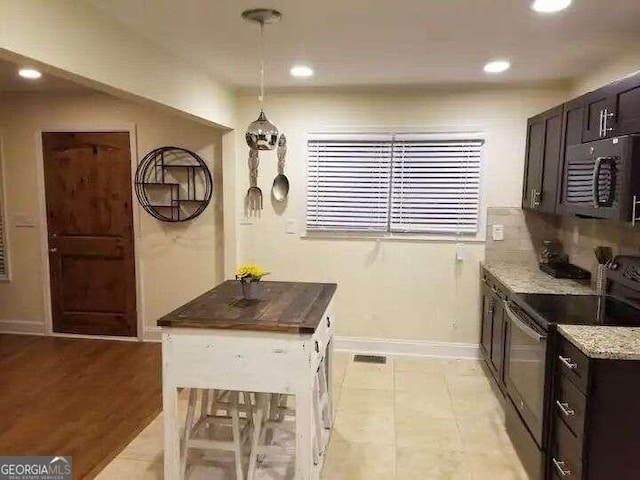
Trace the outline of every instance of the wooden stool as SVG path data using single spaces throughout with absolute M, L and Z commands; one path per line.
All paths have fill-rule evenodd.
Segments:
M 286 455 L 289 459 L 295 451 L 295 444 L 288 448 L 271 444 L 275 430 L 282 428 L 287 416 L 295 416 L 295 410 L 287 408 L 287 395 L 255 393 L 256 403 L 253 412 L 253 430 L 248 473 L 248 480 L 255 480 L 256 470 L 266 455 Z M 327 365 L 323 358 L 320 362 L 315 377 L 314 385 L 313 420 L 313 458 L 315 466 L 320 463 L 329 439 L 329 433 L 333 423 L 333 413 L 327 378 Z
M 220 390 L 196 389 L 191 388 L 189 394 L 189 398 L 184 432 L 181 441 L 181 470 L 183 478 L 187 478 L 187 460 L 190 449 L 207 450 L 229 451 L 234 453 L 235 461 L 236 479 L 241 480 L 245 479 L 243 464 L 244 445 L 249 441 L 252 427 L 253 410 L 250 393 Z M 221 427 L 231 428 L 231 440 L 221 440 L 213 437 Z M 198 397 L 200 397 L 200 415 L 196 420 L 196 411 L 198 404 Z M 241 393 L 243 402 L 239 402 Z

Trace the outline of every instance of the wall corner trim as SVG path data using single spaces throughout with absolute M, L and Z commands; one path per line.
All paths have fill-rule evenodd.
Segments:
M 336 336 L 334 339 L 334 348 L 339 351 L 346 351 L 356 353 L 384 355 L 390 355 L 468 359 L 480 359 L 480 350 L 479 345 L 475 344 L 428 341 L 401 340 L 399 339 L 385 339 L 354 337 L 346 337 Z

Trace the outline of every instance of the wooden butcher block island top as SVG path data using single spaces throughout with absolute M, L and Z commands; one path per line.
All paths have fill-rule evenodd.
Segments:
M 319 324 L 337 288 L 337 284 L 291 282 L 262 282 L 263 294 L 261 300 L 245 300 L 242 296 L 241 284 L 237 281 L 228 280 L 158 320 L 157 325 L 163 327 L 246 330 L 313 334 Z

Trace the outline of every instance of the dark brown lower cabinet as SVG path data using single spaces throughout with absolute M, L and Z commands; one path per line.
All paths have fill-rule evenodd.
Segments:
M 599 359 L 588 358 L 567 340 L 560 336 L 555 369 L 551 439 L 548 457 L 548 479 L 585 480 L 640 480 L 640 361 Z
M 480 342 L 485 363 L 495 380 L 500 389 L 504 391 L 504 377 L 505 333 L 504 302 L 507 297 L 507 292 L 488 272 L 482 271 L 482 308 L 481 337 Z

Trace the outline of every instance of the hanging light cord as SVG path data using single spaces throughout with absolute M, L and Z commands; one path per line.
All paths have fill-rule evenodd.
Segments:
M 264 72 L 265 68 L 264 53 L 264 41 L 263 37 L 264 27 L 264 22 L 260 22 L 260 54 L 261 58 L 260 79 L 260 92 L 258 97 L 261 108 L 263 104 L 264 98 Z

